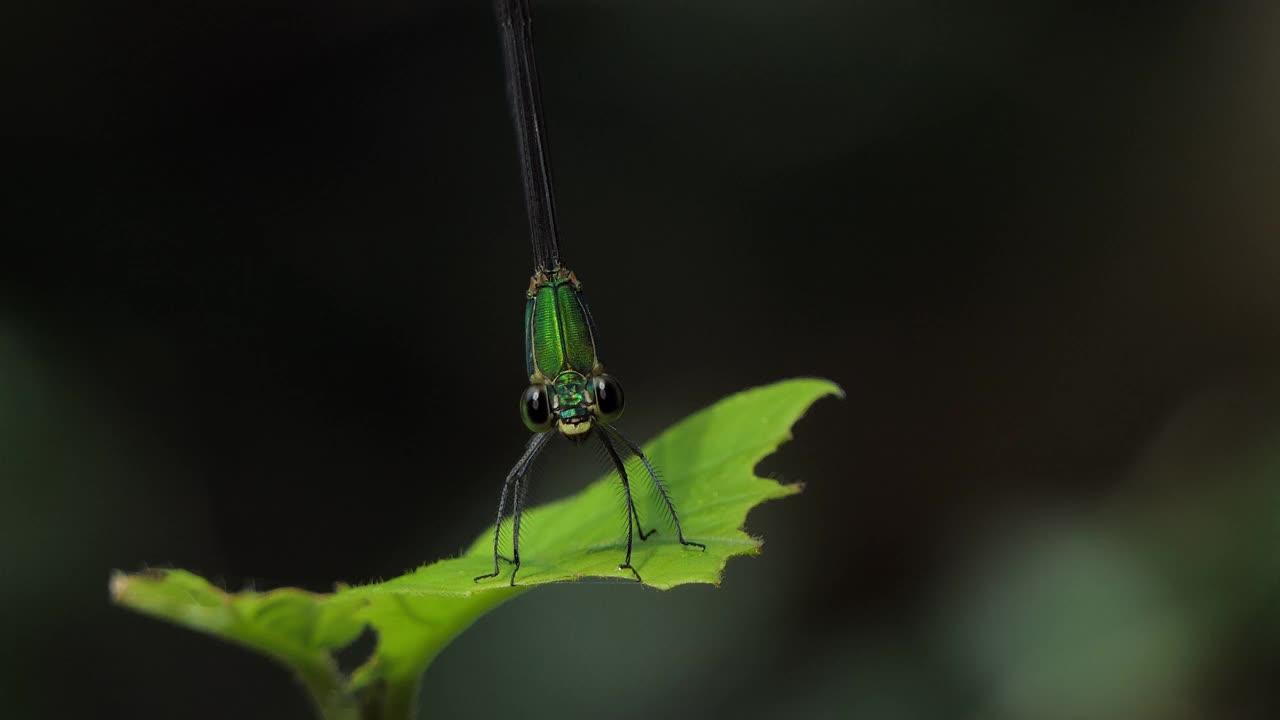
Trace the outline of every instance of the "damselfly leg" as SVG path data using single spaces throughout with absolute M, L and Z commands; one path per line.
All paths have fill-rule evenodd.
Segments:
M 641 576 L 631 563 L 634 533 L 639 526 L 639 520 L 632 496 L 630 484 L 625 465 L 613 443 L 609 438 L 607 434 L 602 432 L 598 436 L 607 453 L 614 464 L 619 475 L 624 491 L 627 508 L 627 542 L 624 563 L 618 568 L 629 570 L 638 582 L 642 582 Z M 647 537 L 641 529 L 642 537 Z
M 669 514 L 677 533 L 678 541 L 683 545 L 696 547 L 703 551 L 707 550 L 705 544 L 688 540 L 684 537 L 682 528 L 676 508 L 664 483 L 650 461 L 640 448 L 616 428 L 610 425 L 601 425 L 605 435 L 611 435 L 615 442 L 626 448 L 633 455 L 640 460 L 656 489 Z
M 519 541 L 519 528 L 527 486 L 527 479 L 533 464 L 552 434 L 547 432 L 532 436 L 521 457 L 509 473 L 504 482 L 500 498 L 495 525 L 493 545 L 493 572 L 475 577 L 473 582 L 498 576 L 500 572 L 499 560 L 504 560 L 515 565 L 512 575 L 512 585 L 520 564 L 518 545 Z M 512 511 L 513 521 L 512 534 L 513 558 L 507 558 L 499 553 L 502 524 L 505 516 L 507 495 L 512 495 Z

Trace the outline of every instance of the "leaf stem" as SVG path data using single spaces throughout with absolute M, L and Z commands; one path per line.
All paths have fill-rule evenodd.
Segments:
M 389 683 L 386 687 L 382 716 L 377 720 L 415 720 L 417 713 L 419 689 L 422 675 L 418 674 L 410 681 Z
M 295 665 L 296 676 L 308 694 L 321 720 L 362 720 L 358 706 L 355 700 L 347 690 L 341 674 L 331 662 L 317 662 Z

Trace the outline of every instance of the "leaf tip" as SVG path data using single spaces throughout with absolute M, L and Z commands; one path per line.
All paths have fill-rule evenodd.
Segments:
M 846 399 L 847 395 L 843 388 L 835 382 L 825 378 L 813 376 L 805 376 L 777 382 L 776 385 L 782 385 L 794 383 L 807 383 L 817 387 L 821 391 L 813 398 L 815 400 L 828 395 L 833 396 L 839 399 Z
M 109 593 L 112 601 L 119 604 L 127 590 L 129 579 L 127 575 L 120 571 L 113 571 L 109 580 Z
M 110 576 L 108 588 L 111 599 L 114 603 L 122 604 L 127 602 L 127 596 L 133 588 L 136 580 L 141 580 L 157 582 L 164 580 L 169 574 L 167 570 L 152 568 L 146 568 L 136 573 L 128 573 L 115 569 Z

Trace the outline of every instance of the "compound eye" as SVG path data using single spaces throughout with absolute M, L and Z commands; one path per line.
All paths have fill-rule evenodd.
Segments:
M 612 422 L 621 417 L 624 409 L 624 396 L 622 388 L 619 382 L 611 376 L 606 374 L 597 377 L 592 380 L 592 388 L 595 398 L 596 415 L 604 422 Z
M 539 383 L 528 387 L 523 393 L 520 406 L 522 419 L 530 431 L 537 433 L 545 432 L 551 429 L 553 424 L 550 399 L 546 386 Z

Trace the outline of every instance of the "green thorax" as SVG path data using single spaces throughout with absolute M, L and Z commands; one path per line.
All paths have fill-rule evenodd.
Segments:
M 572 372 L 588 378 L 603 371 L 597 354 L 595 329 L 581 290 L 581 284 L 572 272 L 561 268 L 551 273 L 538 273 L 532 278 L 527 292 L 526 315 L 526 347 L 527 369 L 532 383 L 554 384 L 563 373 Z

